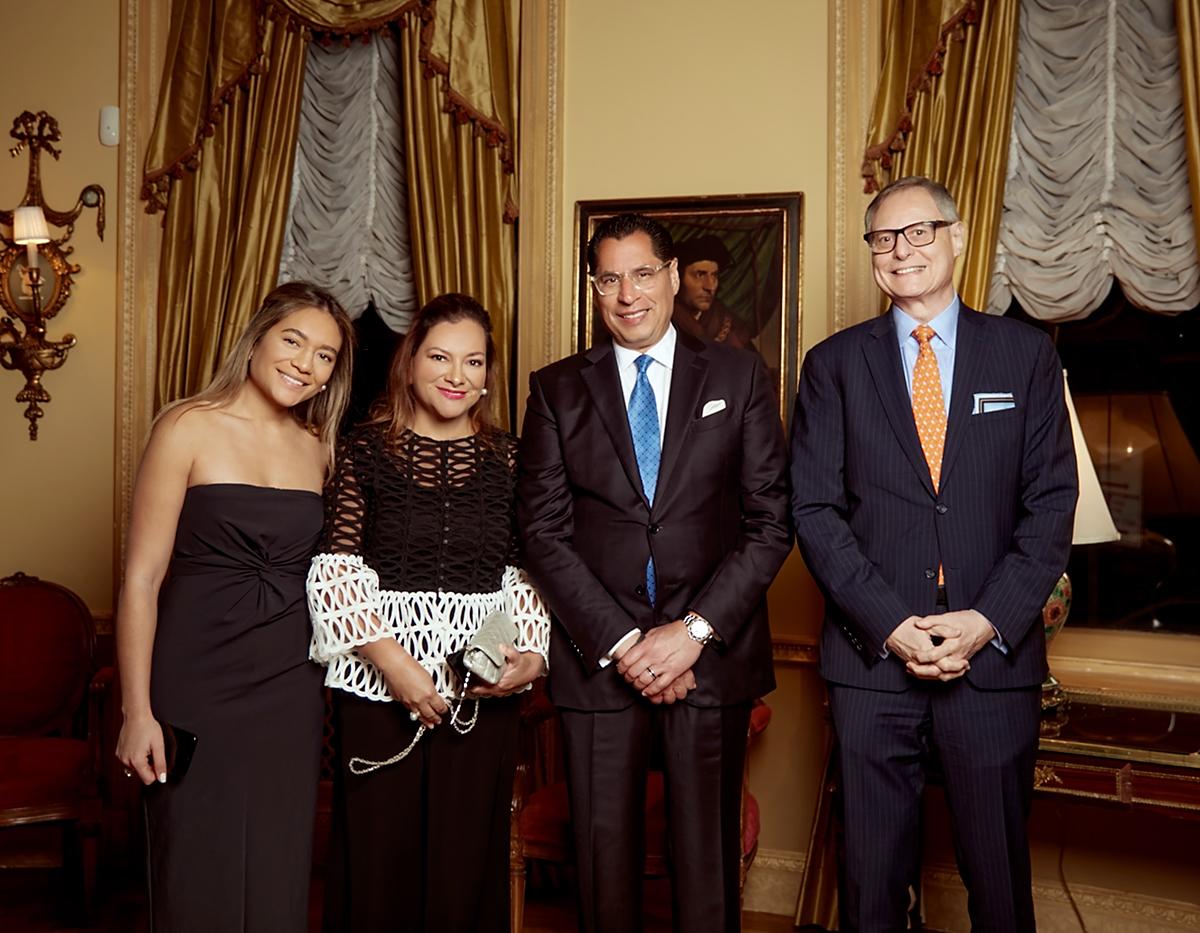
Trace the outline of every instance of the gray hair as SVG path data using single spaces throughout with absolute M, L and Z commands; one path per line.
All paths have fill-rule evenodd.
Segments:
M 918 188 L 930 194 L 943 219 L 953 223 L 961 221 L 954 198 L 945 186 L 926 177 L 914 175 L 900 178 L 889 183 L 877 194 L 866 208 L 864 220 L 864 232 L 870 232 L 877 212 L 883 201 L 898 191 L 910 188 Z

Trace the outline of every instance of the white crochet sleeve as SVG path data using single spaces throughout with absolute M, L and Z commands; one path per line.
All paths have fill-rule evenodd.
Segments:
M 543 657 L 548 672 L 549 666 L 549 646 L 551 622 L 549 612 L 543 601 L 523 570 L 508 565 L 504 572 L 502 588 L 506 607 L 518 630 L 516 647 L 521 651 L 535 651 Z
M 383 611 L 378 575 L 358 555 L 321 553 L 314 557 L 307 577 L 306 590 L 312 626 L 310 659 L 327 666 L 330 661 L 363 645 L 395 634 L 394 626 L 386 620 Z

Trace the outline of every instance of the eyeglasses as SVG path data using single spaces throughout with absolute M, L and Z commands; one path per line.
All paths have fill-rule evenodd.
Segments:
M 874 254 L 886 254 L 893 251 L 898 241 L 898 235 L 902 235 L 911 247 L 924 247 L 935 241 L 937 229 L 951 225 L 955 222 L 943 220 L 933 220 L 914 223 L 902 228 L 870 231 L 862 237 Z
M 672 264 L 675 259 L 671 259 L 656 266 L 643 266 L 625 273 L 607 272 L 587 276 L 600 296 L 608 296 L 619 291 L 622 279 L 627 279 L 632 286 L 639 291 L 643 291 L 652 285 L 657 274 Z

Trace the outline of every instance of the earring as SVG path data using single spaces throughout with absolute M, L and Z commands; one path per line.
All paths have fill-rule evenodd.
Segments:
M 479 390 L 481 396 L 487 396 L 489 390 L 485 387 L 484 387 Z
M 324 392 L 328 388 L 327 384 L 322 384 L 319 388 L 319 392 Z

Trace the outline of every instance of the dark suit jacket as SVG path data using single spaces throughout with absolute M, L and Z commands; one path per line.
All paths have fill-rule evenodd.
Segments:
M 652 509 L 643 494 L 613 347 L 609 340 L 532 374 L 519 458 L 517 510 L 526 568 L 555 617 L 548 686 L 558 705 L 583 710 L 621 709 L 637 697 L 612 666 L 600 668 L 599 661 L 627 632 L 679 620 L 690 608 L 708 619 L 724 643 L 720 653 L 707 646 L 693 669 L 699 686 L 687 698 L 697 705 L 724 705 L 759 697 L 775 686 L 764 593 L 791 547 L 783 435 L 769 377 L 760 358 L 751 352 L 700 341 L 678 333 L 656 495 Z M 652 553 L 656 566 L 657 607 L 651 608 L 645 594 L 645 569 Z M 722 411 L 702 417 L 705 402 L 724 400 Z
M 897 692 L 912 683 L 898 658 L 880 659 L 887 637 L 906 617 L 934 612 L 939 561 L 943 566 L 949 610 L 976 608 L 994 625 L 1008 647 L 1007 656 L 990 644 L 976 653 L 967 676 L 980 689 L 1040 684 L 1047 672 L 1040 609 L 1068 561 L 1077 489 L 1076 470 L 1058 357 L 1047 336 L 1024 324 L 961 307 L 940 490 L 935 494 L 917 435 L 890 313 L 832 336 L 809 352 L 803 365 L 791 441 L 793 511 L 801 553 L 826 596 L 826 618 L 821 645 L 821 671 L 828 681 Z M 1015 407 L 973 415 L 974 394 L 1011 391 Z

